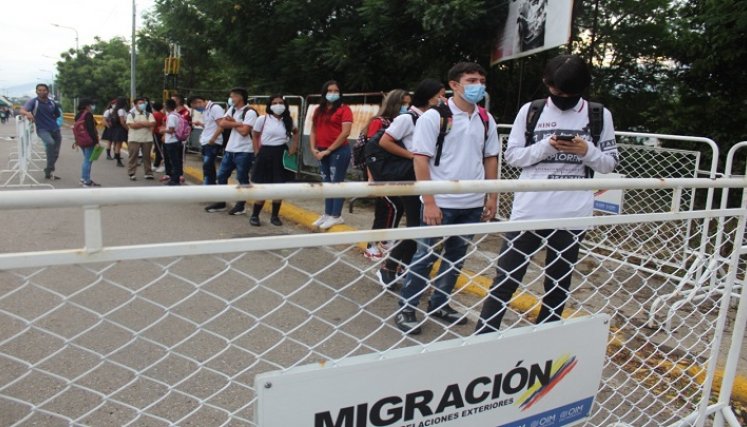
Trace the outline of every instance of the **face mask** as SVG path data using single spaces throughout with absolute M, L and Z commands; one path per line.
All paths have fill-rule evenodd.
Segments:
M 555 95 L 550 95 L 553 104 L 558 108 L 563 111 L 565 111 L 574 108 L 578 103 L 581 97 L 581 96 L 562 97 Z
M 196 111 L 201 112 L 201 113 L 205 111 L 205 108 L 204 107 L 200 107 L 198 108 L 194 108 Z
M 148 104 L 142 103 L 137 105 L 138 110 L 142 112 L 146 111 L 147 105 Z
M 486 89 L 485 85 L 478 83 L 473 84 L 463 85 L 464 91 L 462 98 L 466 101 L 471 104 L 475 104 L 483 99 L 485 95 Z
M 407 113 L 407 112 L 409 108 L 408 106 L 404 105 L 402 107 L 401 105 L 400 114 L 402 114 Z
M 333 103 L 339 100 L 340 98 L 340 94 L 335 92 L 330 92 L 332 93 L 327 93 L 325 97 L 328 102 L 332 102 Z
M 95 111 L 96 109 L 96 105 L 94 104 L 95 105 L 91 105 L 91 107 L 90 107 L 92 111 Z
M 227 101 L 227 105 L 230 107 L 233 107 L 234 104 L 232 98 L 229 97 Z
M 274 104 L 270 106 L 270 108 L 273 114 L 280 116 L 281 115 L 285 112 L 285 105 L 281 104 Z

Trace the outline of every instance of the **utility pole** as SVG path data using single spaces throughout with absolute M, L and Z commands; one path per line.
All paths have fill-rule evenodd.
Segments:
M 136 1 L 132 0 L 132 24 L 131 47 L 131 71 L 130 94 L 130 102 L 134 101 L 136 94 Z

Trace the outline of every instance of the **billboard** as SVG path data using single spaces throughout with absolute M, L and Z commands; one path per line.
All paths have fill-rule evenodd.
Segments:
M 491 65 L 507 60 L 532 54 L 568 43 L 571 33 L 571 25 L 573 5 L 573 0 L 509 0 L 505 10 L 500 15 L 505 17 L 504 21 L 498 23 L 498 31 L 496 43 L 491 54 Z
M 388 351 L 384 354 L 373 354 L 347 358 L 335 363 L 321 363 L 258 375 L 254 381 L 257 394 L 256 423 L 263 427 L 311 426 L 316 427 L 407 426 L 473 427 L 566 426 L 581 423 L 589 416 L 600 382 L 608 337 L 609 316 L 601 315 L 483 335 Z

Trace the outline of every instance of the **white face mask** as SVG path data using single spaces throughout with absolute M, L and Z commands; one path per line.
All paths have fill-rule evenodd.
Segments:
M 276 115 L 280 116 L 281 115 L 285 112 L 285 105 L 281 104 L 274 104 L 270 106 L 271 111 Z

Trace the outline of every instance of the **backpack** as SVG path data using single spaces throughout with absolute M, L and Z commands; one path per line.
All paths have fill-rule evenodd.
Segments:
M 177 125 L 175 129 L 174 135 L 179 141 L 183 142 L 188 140 L 191 134 L 192 129 L 188 121 L 179 114 L 174 112 L 172 112 L 177 118 Z
M 368 129 L 363 129 L 360 133 L 353 147 L 352 154 L 353 152 L 353 166 L 363 171 L 364 171 L 367 165 L 366 164 L 367 159 L 366 154 L 366 145 L 369 140 L 367 133 Z M 382 125 L 379 131 L 385 130 L 392 122 L 386 118 L 380 117 Z M 375 134 L 372 138 L 376 136 Z
M 604 107 L 602 103 L 591 102 L 587 101 L 589 121 L 589 130 L 594 146 L 598 146 L 604 126 Z M 546 104 L 546 99 L 538 99 L 531 102 L 526 118 L 525 147 L 534 144 L 534 131 L 537 125 L 542 112 Z M 586 165 L 586 178 L 594 178 L 594 170 Z
M 387 128 L 383 127 L 372 136 L 368 138 L 364 147 L 365 154 L 366 166 L 370 172 L 375 181 L 415 181 L 413 161 L 409 159 L 398 156 L 387 151 L 380 146 L 379 143 Z M 417 121 L 419 117 L 414 111 L 408 111 L 406 114 L 411 116 L 414 125 Z M 400 141 L 394 141 L 399 145 L 404 148 L 404 144 Z
M 244 120 L 248 111 L 253 111 L 259 116 L 257 110 L 248 105 L 243 107 L 242 113 L 239 120 L 243 123 Z M 222 132 L 223 142 L 224 140 L 224 145 L 228 143 L 231 133 L 233 129 L 226 129 Z M 230 107 L 230 116 L 233 117 L 236 111 L 236 107 Z
M 95 142 L 88 131 L 86 124 L 87 115 L 92 113 L 86 111 L 80 115 L 73 125 L 73 134 L 75 141 L 76 145 L 82 148 L 87 148 L 95 145 Z
M 436 154 L 434 162 L 434 166 L 439 167 L 445 138 L 451 130 L 453 121 L 453 115 L 447 101 L 436 108 L 440 115 L 440 124 L 439 133 L 436 144 Z M 478 105 L 478 113 L 484 127 L 484 145 L 487 141 L 489 136 L 489 120 L 487 111 L 482 107 Z
M 58 127 L 62 127 L 63 122 L 63 118 L 61 106 L 54 100 L 50 99 L 49 101 L 54 105 L 56 114 L 52 114 L 54 118 L 55 116 Z M 34 106 L 31 113 L 35 118 L 39 107 L 39 102 L 38 98 L 34 98 Z

